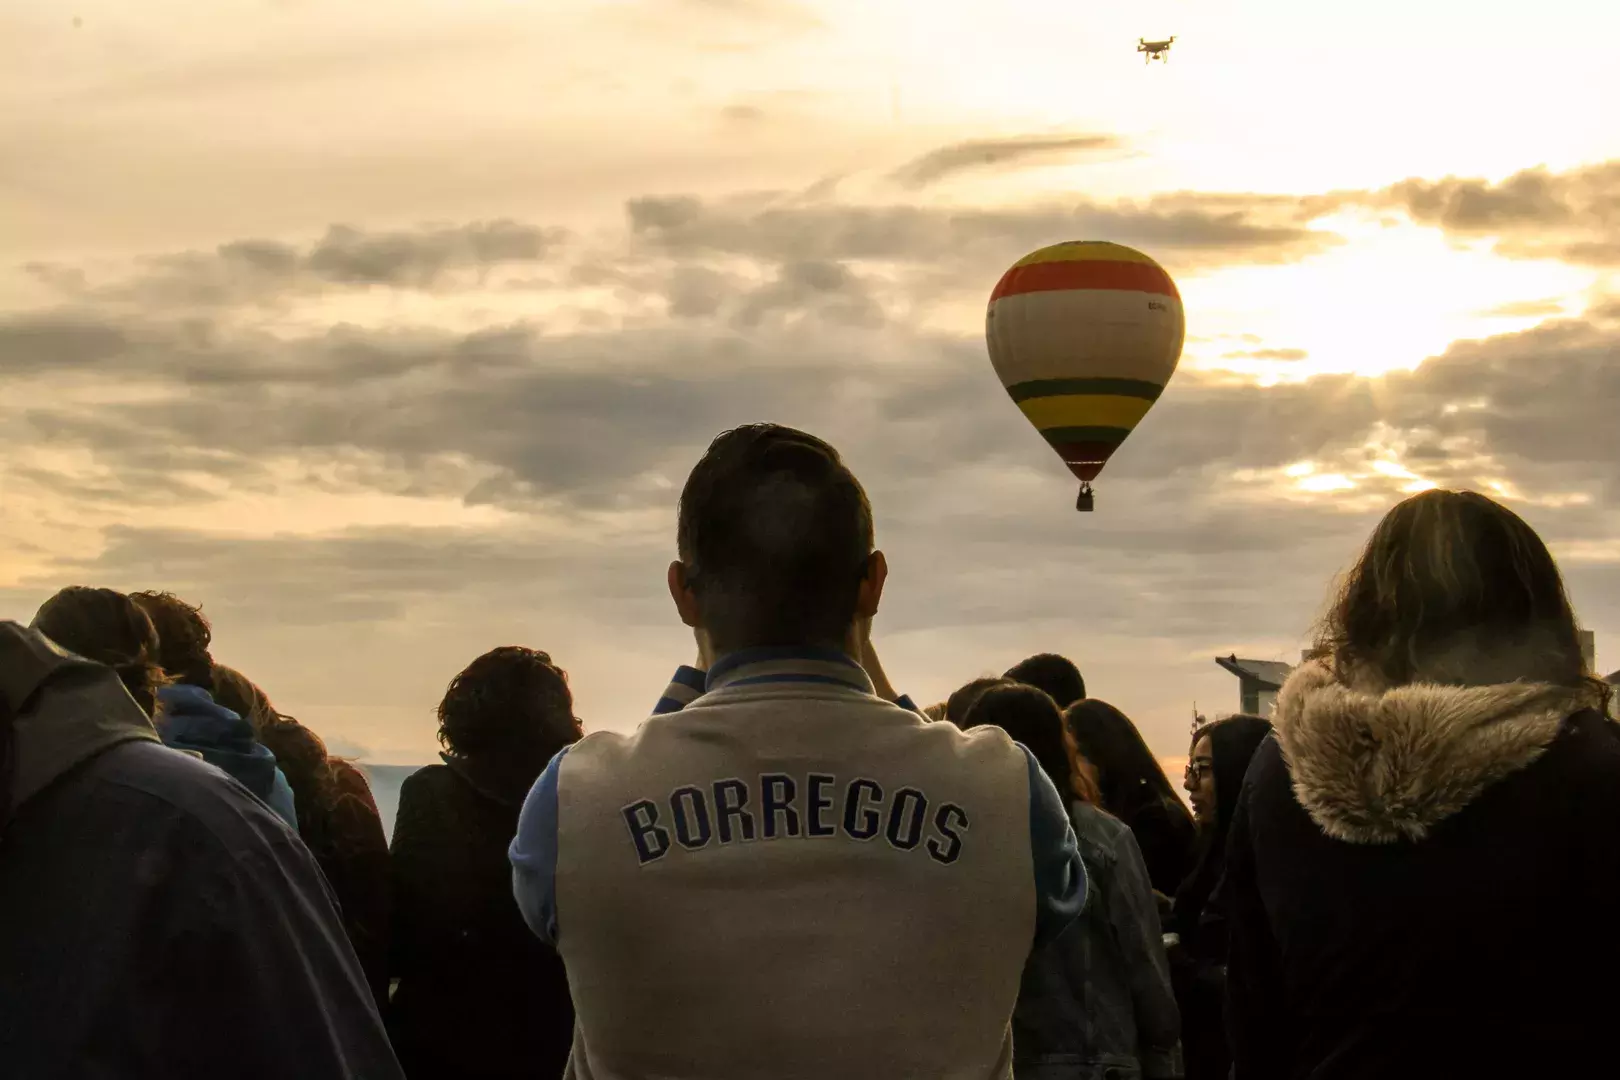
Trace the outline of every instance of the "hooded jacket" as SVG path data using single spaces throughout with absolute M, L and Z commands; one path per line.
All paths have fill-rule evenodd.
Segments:
M 208 765 L 162 746 L 148 719 L 110 669 L 64 652 L 42 635 L 9 622 L 0 622 L 0 746 L 5 746 L 0 822 L 0 1071 L 9 1077 L 231 1077 L 246 1080 L 398 1080 L 401 1075 L 319 869 L 297 838 L 266 807 Z
M 1533 681 L 1499 682 L 1491 671 L 1427 672 L 1428 681 L 1388 687 L 1363 674 L 1339 683 L 1329 668 L 1314 662 L 1298 669 L 1278 695 L 1274 736 L 1256 753 L 1232 823 L 1224 897 L 1231 933 L 1228 1005 L 1236 1080 L 1402 1080 L 1421 1077 L 1596 1076 L 1615 1069 L 1606 1035 L 1620 1004 L 1620 941 L 1600 916 L 1620 893 L 1620 732 L 1603 713 L 1600 691 Z M 1510 659 L 1495 671 L 1535 670 Z
M 251 722 L 216 702 L 205 688 L 187 684 L 174 684 L 158 690 L 161 709 L 155 723 L 165 745 L 195 753 L 248 788 L 296 830 L 298 825 L 293 792 L 270 750 L 257 740 Z

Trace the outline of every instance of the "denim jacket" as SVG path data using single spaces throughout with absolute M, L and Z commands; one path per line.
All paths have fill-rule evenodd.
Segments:
M 1083 915 L 1055 940 L 1035 950 L 1026 963 L 1014 1017 L 1014 1070 L 1017 1080 L 1166 1080 L 1182 1076 L 1180 1025 L 1157 909 L 1141 854 L 1128 827 L 1094 806 L 1075 802 L 1069 812 L 1092 888 Z

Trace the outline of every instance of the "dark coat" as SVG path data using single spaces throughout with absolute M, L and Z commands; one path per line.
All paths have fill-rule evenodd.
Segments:
M 1592 693 L 1530 682 L 1477 686 L 1414 685 L 1387 690 L 1349 690 L 1314 663 L 1295 673 L 1279 698 L 1275 737 L 1256 753 L 1232 824 L 1224 899 L 1231 927 L 1228 1009 L 1237 1080 L 1391 1080 L 1614 1075 L 1617 1069 L 1609 1035 L 1620 1009 L 1620 940 L 1602 916 L 1620 898 L 1620 729 L 1592 708 Z
M 311 848 L 338 899 L 345 928 L 380 1007 L 386 1003 L 389 978 L 388 958 L 392 895 L 389 842 L 366 778 L 356 766 L 336 759 L 331 763 L 336 777 L 336 798 L 331 805 L 308 811 L 299 807 L 300 833 Z
M 1192 868 L 1196 844 L 1196 829 L 1185 807 L 1178 801 L 1146 799 L 1139 806 L 1121 809 L 1119 816 L 1131 830 L 1141 853 L 1153 890 L 1167 896 L 1173 896 Z
M 557 954 L 528 931 L 514 899 L 508 848 L 516 832 L 520 807 L 539 770 L 482 768 L 465 760 L 446 757 L 446 764 L 426 767 L 405 780 L 392 839 L 394 894 L 392 969 L 399 982 L 389 1010 L 390 1031 L 410 1080 L 561 1077 L 571 1047 L 574 1017 L 565 970 Z
M 1225 1080 L 1231 1064 L 1224 1023 L 1224 1005 L 1228 943 L 1227 921 L 1218 896 L 1223 877 L 1227 839 L 1247 769 L 1256 751 L 1271 731 L 1270 723 L 1255 716 L 1234 716 L 1203 727 L 1194 742 L 1207 736 L 1211 746 L 1215 795 L 1215 820 L 1205 823 L 1199 842 L 1197 863 L 1177 892 L 1168 928 L 1180 939 L 1169 953 L 1177 1001 L 1182 1015 L 1182 1035 L 1187 1080 Z
M 9 1077 L 228 1077 L 246 1080 L 397 1080 L 401 1075 L 321 874 L 303 844 L 265 805 L 210 765 L 161 745 L 149 722 L 111 670 L 56 650 L 47 640 L 12 623 L 0 623 L 0 715 L 0 742 L 8 745 L 0 813 L 0 1072 Z

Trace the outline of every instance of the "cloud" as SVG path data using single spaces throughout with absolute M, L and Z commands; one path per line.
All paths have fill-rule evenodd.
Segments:
M 674 257 L 727 253 L 772 261 L 850 259 L 957 265 L 970 262 L 999 267 L 1058 237 L 1096 237 L 1149 248 L 1181 267 L 1204 267 L 1236 263 L 1289 263 L 1323 252 L 1342 242 L 1338 236 L 1311 228 L 1298 199 L 1259 195 L 1202 197 L 1184 192 L 1133 203 L 1104 204 L 1087 201 L 1010 209 L 991 209 L 811 203 L 784 196 L 755 196 L 709 201 L 690 196 L 650 196 L 631 200 L 627 207 L 630 229 L 636 239 Z
M 419 706 L 472 654 L 509 637 L 602 657 L 588 708 L 632 718 L 658 688 L 624 684 L 631 651 L 683 647 L 658 584 L 671 547 L 677 489 L 713 434 L 743 421 L 776 420 L 823 433 L 844 451 L 870 492 L 896 573 L 883 617 L 898 669 L 941 674 L 908 689 L 936 697 L 956 673 L 1007 665 L 1025 653 L 1072 643 L 1103 682 L 1132 686 L 1133 708 L 1186 711 L 1166 696 L 1164 671 L 1196 672 L 1239 642 L 1274 642 L 1284 656 L 1319 608 L 1328 583 L 1387 506 L 1424 483 L 1505 492 L 1569 557 L 1578 601 L 1620 584 L 1612 495 L 1620 488 L 1620 433 L 1609 416 L 1620 393 L 1620 310 L 1597 301 L 1586 315 L 1452 347 L 1415 369 L 1375 379 L 1331 375 L 1263 388 L 1226 373 L 1183 370 L 1100 480 L 1097 513 L 1075 514 L 1069 475 L 1004 396 L 977 337 L 924 329 L 891 291 L 902 270 L 1024 244 L 1017 215 L 869 209 L 772 198 L 644 201 L 630 211 L 640 227 L 622 247 L 564 243 L 545 254 L 558 281 L 630 296 L 642 306 L 593 308 L 590 320 L 512 321 L 473 331 L 382 320 L 373 325 L 336 325 L 315 306 L 280 324 L 81 296 L 70 306 L 0 317 L 0 418 L 13 444 L 0 469 L 12 513 L 44 506 L 95 542 L 30 533 L 0 553 L 40 540 L 0 598 L 25 607 L 67 581 L 174 587 L 208 602 L 248 666 L 289 686 L 290 709 L 312 700 L 352 709 Z M 1235 215 L 1281 228 L 1301 212 L 1262 198 L 1177 195 L 1153 203 L 1161 214 Z M 453 525 L 355 525 L 342 506 L 377 499 L 429 500 L 464 511 Z M 222 259 L 278 275 L 293 258 L 304 274 L 316 248 L 257 240 L 221 245 Z M 319 499 L 333 518 L 293 534 L 265 502 Z M 323 273 L 386 277 L 363 245 L 335 244 L 352 262 Z M 1250 334 L 1221 340 L 1252 357 L 1279 359 L 1298 353 Z M 481 297 L 468 278 L 445 275 L 439 288 Z M 355 729 L 367 746 L 393 737 Z
M 1564 304 L 1556 299 L 1507 302 L 1496 306 L 1479 313 L 1485 317 L 1502 318 L 1543 318 L 1561 315 L 1564 311 Z
M 1282 361 L 1300 361 L 1308 358 L 1308 352 L 1302 349 L 1292 348 L 1268 348 L 1264 349 L 1230 351 L 1222 354 L 1224 359 L 1248 359 Z
M 916 190 L 939 182 L 961 172 L 978 169 L 1015 167 L 1065 158 L 1084 151 L 1117 150 L 1125 143 L 1112 135 L 1048 135 L 974 140 L 944 146 L 924 154 L 903 165 L 890 174 L 890 179 L 904 188 Z
M 567 236 L 564 230 L 501 220 L 457 225 L 435 225 L 406 230 L 370 231 L 342 224 L 332 225 L 321 239 L 304 249 L 276 240 L 246 239 L 220 245 L 213 252 L 186 252 L 150 258 L 142 275 L 104 287 L 90 286 L 82 269 L 32 263 L 28 268 L 38 280 L 68 294 L 101 299 L 132 300 L 147 305 L 216 307 L 278 299 L 288 294 L 378 286 L 399 289 L 430 290 L 443 286 L 458 271 L 485 273 L 500 265 L 541 263 Z
M 1495 184 L 1481 179 L 1449 177 L 1435 181 L 1410 178 L 1372 197 L 1371 201 L 1401 207 L 1414 221 L 1442 229 L 1452 236 L 1494 238 L 1497 252 L 1510 257 L 1556 259 L 1575 264 L 1607 267 L 1620 265 L 1620 161 L 1611 161 L 1556 173 L 1544 168 L 1525 169 Z

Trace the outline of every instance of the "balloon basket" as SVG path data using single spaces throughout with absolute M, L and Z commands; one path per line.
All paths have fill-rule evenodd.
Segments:
M 1094 496 L 1093 491 L 1089 483 L 1083 483 L 1079 492 L 1076 505 L 1076 511 L 1089 512 L 1094 510 Z

